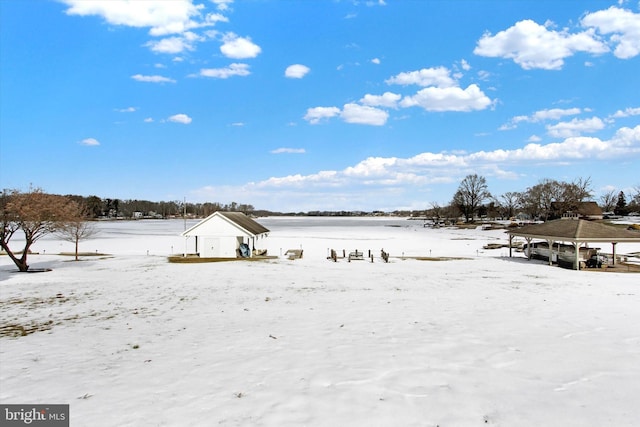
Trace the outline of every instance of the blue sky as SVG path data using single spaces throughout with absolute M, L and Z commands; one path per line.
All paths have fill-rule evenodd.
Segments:
M 596 198 L 609 190 L 632 192 L 640 183 L 640 3 L 636 1 L 338 1 L 216 0 L 172 1 L 78 0 L 44 1 L 1 0 L 0 4 L 0 187 L 26 190 L 32 185 L 53 193 L 128 199 L 239 202 L 277 211 L 426 209 L 434 203 L 446 205 L 466 174 L 484 175 L 493 195 L 524 190 L 546 178 L 568 181 L 590 177 Z

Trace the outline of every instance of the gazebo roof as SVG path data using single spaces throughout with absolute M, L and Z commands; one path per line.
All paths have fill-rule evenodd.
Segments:
M 508 234 L 512 236 L 518 236 L 529 238 L 551 239 L 560 241 L 575 242 L 640 242 L 640 233 L 634 231 L 624 230 L 611 226 L 596 222 L 584 220 L 559 219 L 540 224 L 532 225 L 513 230 L 508 230 Z

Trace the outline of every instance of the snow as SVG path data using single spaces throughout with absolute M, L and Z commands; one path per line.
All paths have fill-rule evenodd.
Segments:
M 184 251 L 183 221 L 130 221 L 98 223 L 100 234 L 80 244 L 80 251 L 104 253 L 109 256 L 84 256 L 79 263 L 58 253 L 73 251 L 73 244 L 50 237 L 37 242 L 29 259 L 33 268 L 52 268 L 46 273 L 18 274 L 7 256 L 0 257 L 1 324 L 40 325 L 41 331 L 18 337 L 0 336 L 0 403 L 69 403 L 73 426 L 209 426 L 214 425 L 303 426 L 471 426 L 475 425 L 518 426 L 640 426 L 640 409 L 636 403 L 640 390 L 640 277 L 636 274 L 568 270 L 525 259 L 520 253 L 509 259 L 507 249 L 483 250 L 485 244 L 509 241 L 503 230 L 422 228 L 422 222 L 385 218 L 271 218 L 259 219 L 272 233 L 257 245 L 278 256 L 290 249 L 304 249 L 303 259 L 288 260 L 284 256 L 265 261 L 192 264 L 167 263 L 167 255 Z M 373 252 L 374 261 L 327 261 L 328 249 Z M 640 244 L 619 244 L 617 253 L 639 252 Z M 412 256 L 465 258 L 443 261 L 420 261 Z M 380 259 L 381 248 L 392 255 L 388 265 Z

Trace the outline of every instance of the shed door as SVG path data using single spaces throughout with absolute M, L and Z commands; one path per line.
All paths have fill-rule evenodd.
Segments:
M 219 238 L 204 237 L 202 247 L 200 254 L 201 257 L 220 257 L 222 248 L 221 247 L 221 243 Z

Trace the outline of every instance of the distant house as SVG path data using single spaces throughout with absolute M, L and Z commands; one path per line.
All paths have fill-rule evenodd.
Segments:
M 250 257 L 255 255 L 257 241 L 267 236 L 269 230 L 257 222 L 240 212 L 224 212 L 218 211 L 182 233 L 185 238 L 195 238 L 195 252 L 202 258 L 227 258 Z
M 567 207 L 567 203 L 555 202 L 551 202 L 551 218 L 579 219 L 592 220 L 603 220 L 603 214 L 602 209 L 598 206 L 596 202 L 589 201 L 587 202 L 580 202 Z

